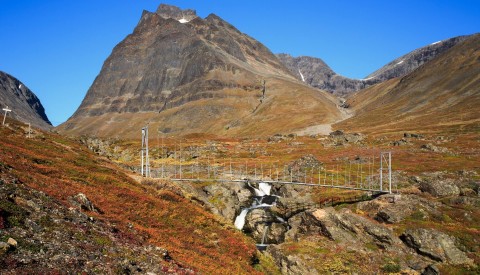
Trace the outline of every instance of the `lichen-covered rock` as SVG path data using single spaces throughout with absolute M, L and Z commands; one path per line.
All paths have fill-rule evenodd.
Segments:
M 454 238 L 442 232 L 431 229 L 415 228 L 411 229 L 407 229 L 400 237 L 406 245 L 416 250 L 420 254 L 436 261 L 457 265 L 464 264 L 472 264 L 473 260 L 467 257 L 465 253 L 460 250 L 456 247 Z
M 426 192 L 436 197 L 452 196 L 456 196 L 460 195 L 460 190 L 456 184 L 455 186 L 454 180 L 450 179 L 440 179 L 436 180 L 429 180 L 421 181 L 419 184 L 419 188 L 422 192 Z

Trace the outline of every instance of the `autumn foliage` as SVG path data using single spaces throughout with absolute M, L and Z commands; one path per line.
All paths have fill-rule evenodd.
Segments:
M 167 249 L 176 263 L 203 273 L 224 273 L 247 274 L 256 273 L 250 263 L 256 251 L 252 242 L 232 227 L 221 222 L 202 208 L 186 199 L 168 191 L 155 189 L 149 186 L 139 184 L 118 167 L 107 160 L 99 158 L 79 143 L 55 134 L 38 132 L 31 140 L 25 137 L 22 125 L 11 122 L 9 127 L 0 128 L 0 160 L 1 176 L 10 175 L 16 177 L 20 183 L 42 191 L 70 207 L 68 197 L 83 192 L 99 210 L 99 214 L 92 212 L 88 214 L 111 224 L 119 229 L 119 237 L 122 241 L 139 242 L 148 242 Z

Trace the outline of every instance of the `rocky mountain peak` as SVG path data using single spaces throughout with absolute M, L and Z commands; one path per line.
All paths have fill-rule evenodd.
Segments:
M 161 4 L 158 8 L 156 12 L 158 15 L 165 19 L 174 19 L 182 23 L 186 23 L 198 17 L 195 10 L 189 9 L 187 9 L 183 10 L 175 6 L 173 6 L 165 4 Z

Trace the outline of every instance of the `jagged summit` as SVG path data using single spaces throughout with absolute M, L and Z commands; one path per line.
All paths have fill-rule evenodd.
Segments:
M 156 12 L 156 14 L 160 15 L 162 18 L 167 19 L 171 18 L 176 20 L 180 22 L 181 23 L 186 23 L 198 17 L 195 10 L 189 9 L 182 10 L 178 7 L 165 4 L 161 4 L 158 8 Z

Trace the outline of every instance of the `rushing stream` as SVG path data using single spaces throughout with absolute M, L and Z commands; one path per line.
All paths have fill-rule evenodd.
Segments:
M 271 191 L 271 185 L 264 182 L 260 182 L 258 189 L 251 186 L 254 189 L 255 195 L 252 206 L 248 208 L 243 209 L 240 214 L 236 218 L 234 224 L 237 229 L 242 230 L 245 224 L 246 216 L 250 210 L 258 208 L 267 208 L 271 207 L 275 204 L 275 200 L 268 199 L 269 203 L 263 201 L 268 197 L 271 197 L 270 193 Z
M 241 230 L 245 227 L 246 219 L 247 215 L 251 210 L 259 208 L 269 208 L 275 205 L 278 196 L 271 195 L 271 190 L 272 186 L 269 183 L 261 182 L 258 185 L 258 189 L 248 184 L 254 191 L 255 195 L 251 206 L 242 210 L 235 220 L 234 224 L 237 229 Z M 268 225 L 266 225 L 261 239 L 261 243 L 256 246 L 260 249 L 264 248 L 267 246 L 264 244 L 268 229 Z

